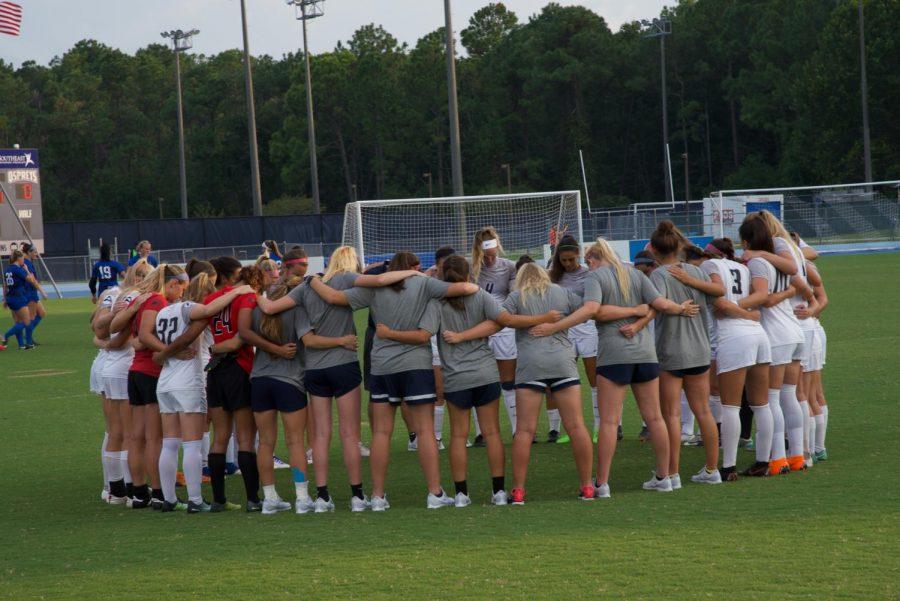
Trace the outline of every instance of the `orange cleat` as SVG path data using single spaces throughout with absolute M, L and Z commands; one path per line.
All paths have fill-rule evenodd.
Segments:
M 184 474 L 182 471 L 178 471 L 176 475 L 176 486 L 180 486 L 181 487 L 185 486 L 185 479 Z
M 789 473 L 790 467 L 788 460 L 783 457 L 782 458 L 770 461 L 769 464 L 769 475 L 772 476 Z
M 800 455 L 798 456 L 793 456 L 788 459 L 789 468 L 791 472 L 802 471 L 806 469 L 805 461 L 804 456 Z

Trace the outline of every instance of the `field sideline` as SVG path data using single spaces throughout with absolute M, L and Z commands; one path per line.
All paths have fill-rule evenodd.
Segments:
M 895 598 L 900 580 L 900 488 L 895 467 L 900 435 L 896 381 L 900 355 L 900 316 L 896 296 L 900 279 L 900 253 L 823 258 L 818 262 L 832 303 L 823 320 L 829 339 L 826 393 L 831 409 L 827 444 L 830 459 L 806 473 L 711 487 L 691 484 L 687 476 L 702 465 L 702 449 L 685 449 L 682 456 L 683 489 L 668 496 L 639 490 L 653 465 L 650 447 L 635 440 L 640 424 L 633 402 L 626 404 L 625 435 L 613 464 L 612 499 L 587 503 L 576 500 L 577 486 L 569 446 L 539 444 L 534 448 L 526 507 L 488 506 L 490 486 L 483 449 L 471 449 L 469 487 L 474 504 L 466 509 L 425 510 L 423 483 L 415 455 L 405 450 L 405 431 L 398 417 L 387 490 L 393 508 L 385 514 L 351 514 L 347 508 L 349 496 L 336 438 L 331 457 L 331 488 L 338 510 L 332 515 L 164 514 L 108 506 L 100 503 L 102 416 L 98 400 L 87 391 L 89 367 L 94 355 L 88 333 L 89 300 L 48 301 L 48 316 L 35 334 L 41 348 L 27 353 L 0 352 L 0 541 L 0 598 L 81 597 L 149 598 L 200 593 L 204 598 L 393 597 L 584 597 L 599 594 L 621 597 L 737 597 Z M 278 470 L 278 487 L 286 500 L 294 500 L 289 470 Z M 243 500 L 242 482 L 235 477 L 227 481 L 230 499 Z M 452 490 L 446 452 L 442 452 L 443 484 Z M 740 450 L 738 468 L 752 462 L 752 454 Z M 364 460 L 365 487 L 369 492 L 368 462 Z M 0 322 L 8 328 L 8 311 Z M 449 419 L 443 434 L 449 441 Z

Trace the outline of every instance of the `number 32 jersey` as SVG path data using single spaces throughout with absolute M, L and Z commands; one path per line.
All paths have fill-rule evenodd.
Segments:
M 171 392 L 189 390 L 197 390 L 205 392 L 205 376 L 204 367 L 209 360 L 209 353 L 208 349 L 210 342 L 207 328 L 203 334 L 194 341 L 189 348 L 193 348 L 197 353 L 193 359 L 183 360 L 172 357 L 166 360 L 159 377 L 157 388 L 157 392 Z M 157 336 L 163 344 L 169 345 L 188 329 L 191 323 L 190 312 L 195 303 L 188 301 L 171 304 L 158 312 L 156 322 L 156 332 Z

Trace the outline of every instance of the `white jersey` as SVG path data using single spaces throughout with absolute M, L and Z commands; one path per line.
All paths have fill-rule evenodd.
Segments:
M 106 361 L 104 362 L 103 369 L 101 374 L 103 378 L 127 378 L 130 367 L 132 363 L 135 351 L 127 341 L 121 348 L 109 350 Z M 103 306 L 114 307 L 120 296 L 127 303 L 140 295 L 135 291 L 131 291 L 123 296 L 120 289 L 117 287 L 105 291 L 101 302 Z
M 779 304 L 769 308 L 761 307 L 761 322 L 773 348 L 780 346 L 792 344 L 800 344 L 804 342 L 804 336 L 797 319 L 793 312 L 793 308 L 789 299 L 785 299 Z M 771 294 L 785 291 L 789 286 L 790 277 L 779 271 L 769 262 L 760 258 L 750 259 L 748 266 L 752 278 L 764 278 L 767 282 L 768 293 Z
M 197 352 L 194 358 L 186 360 L 177 359 L 173 357 L 166 360 L 162 368 L 157 385 L 157 392 L 169 392 L 185 390 L 200 390 L 205 391 L 206 381 L 204 367 L 209 359 L 208 344 L 200 344 L 205 341 L 205 336 L 200 336 L 189 346 Z M 189 301 L 170 304 L 158 312 L 156 320 L 156 335 L 163 344 L 169 345 L 185 332 L 191 325 L 190 313 L 192 308 L 196 303 Z
M 808 277 L 806 263 L 801 251 L 783 238 L 776 236 L 773 240 L 776 254 L 786 251 L 791 255 L 796 266 L 797 272 L 796 277 L 801 277 L 808 285 Z M 798 294 L 789 299 L 793 309 L 799 306 L 804 306 L 808 303 L 802 295 Z M 799 320 L 801 329 L 810 331 L 815 329 L 815 322 L 809 319 Z
M 730 286 L 731 276 L 727 267 L 724 259 L 708 259 L 699 266 L 701 270 L 709 276 L 714 274 L 718 276 L 726 290 L 726 294 Z M 718 332 L 718 319 L 716 319 L 710 304 L 708 304 L 702 309 L 708 313 L 706 322 L 711 348 L 717 348 L 719 335 Z
M 721 261 L 727 269 L 728 280 L 722 280 L 726 283 L 724 299 L 737 304 L 751 294 L 751 273 L 747 266 L 732 260 L 725 259 Z M 733 338 L 746 336 L 756 332 L 760 333 L 765 332 L 760 322 L 750 319 L 727 317 L 718 320 L 719 340 L 728 340 Z

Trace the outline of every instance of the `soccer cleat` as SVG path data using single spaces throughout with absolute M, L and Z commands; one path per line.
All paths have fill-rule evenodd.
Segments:
M 550 430 L 547 437 L 547 442 L 550 443 L 555 443 L 559 441 L 560 435 L 558 431 L 554 430 Z
M 478 434 L 474 439 L 472 445 L 474 447 L 483 447 L 485 446 L 485 442 L 483 436 L 484 435 Z
M 513 505 L 525 505 L 525 490 L 520 488 L 514 488 L 511 492 L 511 499 L 510 503 Z
M 440 497 L 429 492 L 426 501 L 426 507 L 429 509 L 436 509 L 456 504 L 455 503 L 454 499 L 442 491 Z
M 556 444 L 569 444 L 571 441 L 570 437 L 567 434 L 565 435 L 560 436 L 556 442 Z
M 643 483 L 643 489 L 646 490 L 662 492 L 672 492 L 673 490 L 671 480 L 668 476 L 661 479 L 657 478 L 654 471 L 651 479 Z
M 383 512 L 390 508 L 390 506 L 386 494 L 381 497 L 373 496 L 370 503 L 372 512 Z
M 27 344 L 23 347 L 20 347 L 19 350 L 32 350 L 36 347 L 35 346 L 34 344 Z
M 314 461 L 313 460 L 313 450 L 310 448 L 306 450 L 306 456 L 307 464 L 309 465 L 313 465 Z
M 471 448 L 473 445 L 472 441 L 471 441 L 467 439 L 466 442 L 466 448 Z
M 278 457 L 273 455 L 273 465 L 274 469 L 290 469 L 290 464 L 282 460 Z
M 436 439 L 437 447 L 439 451 L 441 450 L 445 450 L 445 448 L 444 444 L 440 438 Z
M 596 495 L 595 493 L 595 489 L 593 485 L 589 485 L 580 487 L 579 499 L 583 501 L 593 501 Z
M 360 441 L 358 445 L 360 452 L 361 457 L 369 457 L 371 453 L 370 448 Z
M 819 462 L 828 460 L 827 450 L 823 448 L 823 449 L 815 452 L 814 457 L 815 461 Z
M 815 463 L 815 461 L 813 455 L 806 455 L 805 454 L 804 459 L 805 468 L 811 468 Z
M 101 490 L 100 498 L 101 502 L 108 503 L 109 503 L 109 501 L 110 493 L 108 489 L 105 488 Z
M 350 508 L 351 512 L 362 512 L 366 510 L 371 508 L 371 504 L 369 500 L 365 497 L 361 499 L 355 496 L 352 496 L 350 502 Z
M 326 513 L 335 511 L 335 506 L 334 501 L 330 499 L 326 501 L 322 498 L 316 498 L 314 505 L 314 513 Z
M 106 502 L 111 505 L 127 505 L 127 497 L 119 497 L 110 494 Z
M 500 490 L 493 494 L 491 500 L 491 505 L 502 506 L 507 505 L 509 501 L 507 494 L 504 490 Z
M 295 514 L 300 515 L 306 514 L 311 512 L 315 510 L 315 505 L 311 498 L 307 497 L 306 499 L 296 499 L 294 509 L 295 507 Z M 290 506 L 288 503 L 288 509 Z
M 802 454 L 796 456 L 788 457 L 788 461 L 789 467 L 791 472 L 802 471 L 806 469 L 805 460 Z
M 134 497 L 131 504 L 131 508 L 136 509 L 141 509 L 149 507 L 151 502 L 149 498 L 145 499 Z
M 279 512 L 287 511 L 291 509 L 291 504 L 282 500 L 279 496 L 272 499 L 267 498 L 262 503 L 261 513 L 264 515 L 272 515 Z M 248 512 L 249 510 L 250 503 L 248 501 Z
M 187 509 L 187 505 L 180 501 L 173 502 L 163 501 L 160 510 L 162 512 L 166 512 L 183 511 Z
M 754 450 L 753 438 L 749 438 L 745 439 L 740 437 L 738 447 L 749 450 Z
M 153 510 L 158 511 L 162 510 L 163 506 L 165 502 L 164 500 L 155 498 L 150 498 L 150 506 Z
M 241 509 L 240 505 L 226 501 L 225 503 L 221 503 L 214 502 L 210 504 L 210 512 L 216 513 L 220 512 L 231 511 L 236 511 Z
M 759 462 L 757 461 L 741 474 L 750 477 L 767 477 L 769 474 L 770 464 L 766 462 Z
M 603 484 L 595 485 L 594 498 L 610 498 L 610 488 L 607 482 Z
M 683 446 L 702 446 L 702 439 L 700 435 L 687 435 L 689 436 L 682 435 L 682 442 Z
M 778 475 L 789 473 L 790 469 L 788 461 L 786 458 L 782 457 L 782 458 L 770 461 L 769 464 L 769 475 L 773 476 Z
M 179 470 L 176 474 L 176 487 L 184 487 L 185 485 L 185 477 L 183 472 Z
M 643 426 L 638 436 L 638 441 L 643 442 L 649 441 L 650 437 L 649 430 L 647 426 Z
M 705 466 L 702 469 L 691 477 L 691 480 L 696 483 L 709 484 L 721 484 L 723 480 L 718 469 L 714 469 L 711 473 Z M 733 466 L 730 470 L 734 471 Z
M 454 504 L 456 508 L 463 508 L 469 506 L 472 502 L 469 496 L 461 492 L 456 495 L 454 500 Z
M 417 439 L 417 438 L 414 434 L 409 440 L 407 446 L 407 450 L 410 452 L 415 452 L 418 450 Z
M 225 468 L 225 472 L 226 476 L 230 476 L 238 473 L 239 469 L 237 465 L 232 462 L 227 462 Z
M 188 500 L 186 513 L 190 514 L 210 512 L 211 510 L 211 505 L 202 500 L 199 504 Z
M 619 425 L 617 429 L 617 441 L 621 441 L 624 437 L 623 430 L 621 425 Z
M 734 482 L 739 479 L 736 470 L 735 465 L 730 467 L 725 467 L 718 469 L 721 482 Z
M 599 433 L 596 429 L 593 433 L 592 438 L 592 442 L 595 444 L 599 443 L 598 442 Z
M 682 488 L 682 482 L 681 484 L 680 474 L 676 474 L 668 476 L 671 483 L 672 490 L 678 490 Z
M 249 501 L 248 499 L 245 509 L 247 513 L 253 513 L 262 511 L 263 503 L 259 501 Z

